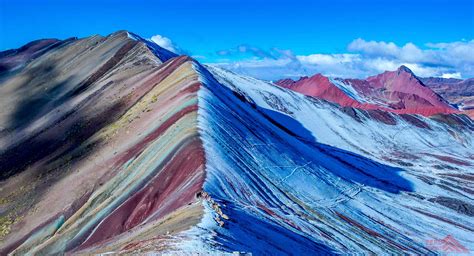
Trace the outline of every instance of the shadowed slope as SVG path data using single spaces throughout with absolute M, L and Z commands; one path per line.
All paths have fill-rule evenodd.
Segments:
M 33 41 L 17 49 L 13 49 L 0 52 L 0 77 L 5 75 L 22 67 L 35 58 L 40 56 L 50 50 L 68 41 L 68 40 L 61 41 L 56 39 L 43 39 L 39 40 Z
M 149 239 L 158 233 L 166 234 L 161 225 L 180 220 L 182 224 L 166 230 L 177 233 L 198 222 L 203 211 L 195 196 L 201 190 L 204 176 L 204 155 L 197 129 L 197 91 L 200 85 L 189 57 L 175 57 L 163 63 L 148 47 L 148 43 L 129 37 L 129 33 L 121 31 L 104 38 L 99 36 L 79 40 L 45 54 L 31 63 L 18 75 L 7 81 L 0 89 L 12 98 L 26 101 L 2 117 L 4 122 L 16 128 L 6 131 L 0 139 L 4 148 L 0 159 L 3 181 L 0 193 L 4 218 L 9 221 L 2 231 L 1 252 L 46 254 L 82 251 L 90 252 L 107 248 L 114 250 L 131 250 L 136 242 Z M 16 109 L 31 108 L 30 97 L 47 97 L 44 102 L 35 103 L 36 113 L 29 116 L 15 114 Z M 37 94 L 21 93 L 23 88 L 37 91 L 37 87 L 49 88 L 44 92 L 38 89 Z M 168 247 L 165 239 L 155 241 L 156 247 Z M 46 71 L 34 72 L 32 68 L 51 65 Z M 33 73 L 38 75 L 30 79 L 26 78 Z M 22 123 L 14 122 L 15 118 L 21 118 Z M 170 52 L 167 56 L 176 56 Z
M 74 145 L 83 141 L 108 122 L 102 117 L 95 120 L 87 120 L 105 110 L 109 111 L 106 117 L 116 118 L 116 114 L 124 113 L 119 105 L 127 105 L 127 94 L 112 92 L 125 84 L 121 81 L 129 75 L 143 76 L 149 67 L 157 67 L 162 61 L 154 56 L 144 44 L 133 40 L 127 37 L 127 32 L 118 32 L 107 37 L 96 36 L 71 42 L 55 49 L 35 60 L 26 67 L 18 74 L 2 83 L 0 90 L 1 99 L 0 107 L 5 110 L 0 114 L 0 120 L 3 125 L 0 134 L 0 148 L 3 152 L 0 158 L 0 174 L 2 179 L 22 170 L 46 156 L 66 150 L 67 141 L 72 137 L 77 140 Z M 62 131 L 50 131 L 51 125 Z M 133 93 L 133 88 L 125 88 L 129 94 Z M 107 100 L 100 100 L 107 96 Z

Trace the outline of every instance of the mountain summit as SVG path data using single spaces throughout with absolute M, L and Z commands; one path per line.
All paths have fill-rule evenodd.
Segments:
M 409 68 L 404 65 L 401 65 L 397 70 L 399 75 L 400 74 L 403 72 L 405 72 L 411 74 L 413 76 L 415 76 L 413 72 Z

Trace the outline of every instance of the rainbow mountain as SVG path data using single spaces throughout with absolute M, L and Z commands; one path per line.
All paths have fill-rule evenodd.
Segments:
M 0 233 L 0 254 L 20 255 L 163 254 L 342 254 L 353 253 L 396 254 L 435 254 L 440 252 L 433 242 L 449 237 L 461 252 L 474 251 L 474 171 L 474 123 L 467 115 L 454 111 L 425 115 L 339 104 L 323 98 L 304 94 L 277 84 L 240 75 L 209 65 L 204 65 L 187 56 L 179 56 L 131 32 L 119 31 L 110 35 L 62 40 L 49 39 L 35 41 L 21 48 L 0 53 Z M 443 110 L 452 106 L 441 99 Z

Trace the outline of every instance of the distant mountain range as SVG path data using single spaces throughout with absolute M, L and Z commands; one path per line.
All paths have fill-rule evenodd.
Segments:
M 188 56 L 179 56 L 131 32 L 119 31 L 107 36 L 96 35 L 84 38 L 37 40 L 18 49 L 0 52 L 0 255 L 12 255 L 203 254 L 307 255 L 332 254 L 442 254 L 449 250 L 468 252 L 474 250 L 473 220 L 474 214 L 474 121 L 465 114 L 472 106 L 472 80 L 447 80 L 435 78 L 420 78 L 404 67 L 364 79 L 329 78 L 319 74 L 294 81 L 287 79 L 272 83 L 233 73 L 217 67 L 202 64 Z M 433 243 L 451 243 L 445 246 Z
M 395 71 L 387 71 L 381 74 L 362 79 L 352 79 L 330 78 L 318 73 L 311 77 L 303 77 L 296 81 L 289 79 L 284 79 L 274 82 L 276 84 L 312 97 L 320 98 L 344 106 L 365 109 L 376 109 L 401 114 L 418 114 L 426 116 L 437 114 L 462 113 L 473 116 L 469 110 L 474 107 L 474 79 L 468 79 L 464 80 L 456 79 L 430 78 L 419 78 L 409 69 L 405 66 L 401 66 Z
M 460 109 L 470 113 L 471 118 L 474 117 L 472 114 L 474 109 L 474 78 L 464 79 L 466 80 L 456 79 L 432 78 L 421 78 L 421 81 L 433 90 L 444 98 L 451 103 L 456 105 Z

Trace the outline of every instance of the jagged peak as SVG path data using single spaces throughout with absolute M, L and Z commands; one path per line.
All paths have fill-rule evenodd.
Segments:
M 415 76 L 415 75 L 412 71 L 412 70 L 407 67 L 408 66 L 402 65 L 397 69 L 398 74 L 402 73 L 403 72 L 408 73 L 413 76 Z

